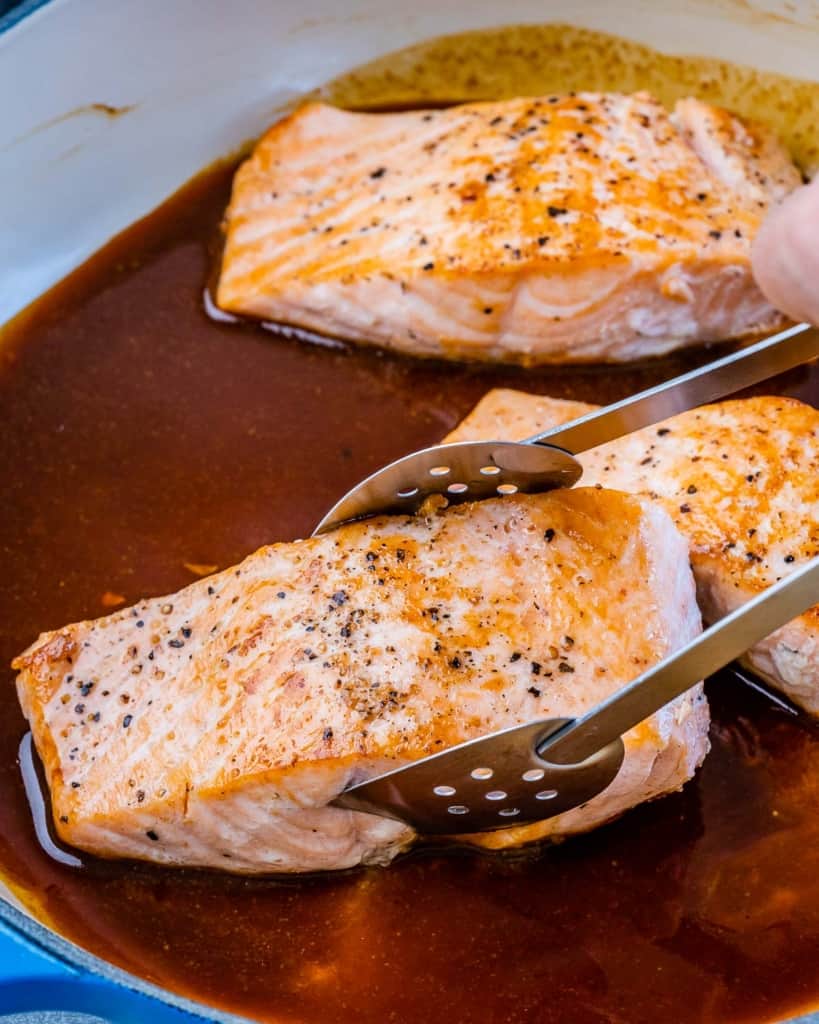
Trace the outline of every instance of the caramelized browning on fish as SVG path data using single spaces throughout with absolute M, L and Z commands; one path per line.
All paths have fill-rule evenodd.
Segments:
M 583 454 L 583 484 L 613 487 L 657 501 L 671 515 L 680 531 L 689 538 L 700 606 L 706 621 L 715 621 L 819 553 L 819 412 L 802 402 L 782 397 L 761 397 L 715 404 L 688 412 Z M 746 661 L 758 673 L 814 715 L 819 713 L 819 604 L 751 649 Z M 447 440 L 464 440 L 499 437 L 520 439 L 590 412 L 594 406 L 501 389 L 490 392 Z
M 347 784 L 487 732 L 540 717 L 577 716 L 696 634 L 701 627 L 685 543 L 663 510 L 618 492 L 579 489 L 547 495 L 492 500 L 425 518 L 382 518 L 348 526 L 320 538 L 263 548 L 235 568 L 193 584 L 172 597 L 152 599 L 98 621 L 76 624 L 42 636 L 17 662 L 19 696 L 46 770 L 58 832 L 65 841 L 93 853 L 248 872 L 320 870 L 388 860 L 415 837 L 409 828 L 395 821 L 327 806 Z M 478 839 L 493 847 L 586 830 L 644 800 L 681 787 L 707 752 L 708 708 L 698 686 L 626 735 L 625 765 L 609 788 L 587 804 L 541 824 L 513 829 Z
M 778 141 L 767 131 L 696 99 L 681 100 L 671 115 L 649 94 L 580 94 L 461 105 L 444 110 L 380 114 L 352 113 L 314 102 L 270 128 L 236 176 L 226 219 L 227 240 L 217 298 L 223 309 L 425 356 L 535 363 L 631 360 L 706 341 L 738 336 L 777 324 L 781 319 L 753 283 L 749 248 L 768 206 L 800 183 L 799 173 Z

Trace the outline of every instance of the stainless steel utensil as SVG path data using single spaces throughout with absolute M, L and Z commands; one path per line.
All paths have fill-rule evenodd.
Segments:
M 431 495 L 443 495 L 452 504 L 519 492 L 532 493 L 572 485 L 581 477 L 582 467 L 575 454 L 759 382 L 819 356 L 819 329 L 802 323 L 688 373 L 564 425 L 519 441 L 483 441 L 443 444 L 416 451 L 385 466 L 352 488 L 324 517 L 314 531 L 314 535 L 325 533 L 342 523 L 384 513 L 416 513 Z
M 586 802 L 606 788 L 618 773 L 624 754 L 621 735 L 702 679 L 723 667 L 768 635 L 819 601 L 819 560 L 818 556 L 703 632 L 700 636 L 576 720 L 563 718 L 535 721 L 472 740 L 394 770 L 350 788 L 333 801 L 334 805 L 405 821 L 422 834 L 455 834 L 488 831 L 548 818 Z
M 819 558 L 814 560 L 726 618 L 578 720 L 554 719 L 535 721 L 472 740 L 350 788 L 333 802 L 339 806 L 397 818 L 426 834 L 453 834 L 492 830 L 551 817 L 587 801 L 607 787 L 616 776 L 625 756 L 621 735 L 707 675 L 725 666 L 763 637 L 813 605 L 819 597 Z M 453 503 L 518 492 L 530 493 L 575 484 L 583 472 L 575 454 L 758 382 L 819 356 L 819 330 L 803 323 L 679 377 L 562 426 L 521 441 L 467 442 L 434 446 L 403 457 L 370 476 L 341 499 L 315 529 L 318 535 L 344 522 L 380 513 L 415 513 L 431 495 L 443 495 Z

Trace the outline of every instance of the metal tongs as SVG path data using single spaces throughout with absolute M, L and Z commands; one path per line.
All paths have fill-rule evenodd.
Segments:
M 577 720 L 562 718 L 535 721 L 471 740 L 349 788 L 332 802 L 337 806 L 402 820 L 423 834 L 453 834 L 489 831 L 548 818 L 585 803 L 606 788 L 616 776 L 624 758 L 623 734 L 704 678 L 730 663 L 755 644 L 819 601 L 819 558 L 815 558 L 733 612 Z M 661 385 L 522 442 L 466 442 L 434 446 L 399 459 L 370 476 L 341 499 L 315 529 L 317 535 L 347 521 L 386 512 L 415 513 L 432 494 L 442 494 L 453 503 L 518 492 L 527 493 L 574 485 L 583 473 L 575 454 L 754 384 L 819 356 L 819 330 L 803 323 Z

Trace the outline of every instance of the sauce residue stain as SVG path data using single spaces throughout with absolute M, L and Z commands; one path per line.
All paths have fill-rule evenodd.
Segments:
M 819 83 L 793 79 L 712 58 L 668 55 L 627 39 L 564 24 L 510 26 L 441 37 L 392 53 L 331 81 L 316 93 L 317 97 L 340 106 L 356 108 L 413 106 L 566 92 L 571 90 L 650 91 L 669 107 L 679 98 L 691 95 L 722 105 L 777 130 L 801 167 L 808 175 L 819 168 Z
M 121 105 L 117 106 L 108 103 L 96 102 L 79 106 L 47 120 L 37 125 L 22 135 L 18 136 L 2 147 L 5 150 L 54 127 L 78 117 L 101 115 L 112 120 L 124 115 L 136 109 L 138 104 Z M 74 147 L 69 151 L 62 154 L 63 157 L 68 155 L 79 147 Z
M 192 569 L 231 565 L 263 543 L 306 535 L 323 512 L 355 481 L 397 455 L 441 438 L 491 386 L 508 386 L 592 402 L 615 400 L 710 358 L 706 350 L 634 367 L 525 370 L 408 361 L 373 351 L 307 345 L 247 323 L 224 323 L 206 316 L 202 303 L 234 165 L 225 164 L 194 180 L 154 214 L 132 227 L 7 327 L 0 339 L 0 466 L 5 488 L 0 530 L 5 582 L 0 592 L 0 667 L 6 678 L 0 699 L 0 865 L 16 894 L 70 939 L 157 984 L 259 1020 L 333 1023 L 601 1024 L 611 1021 L 740 1024 L 785 1017 L 819 1002 L 816 954 L 819 944 L 819 741 L 813 728 L 725 676 L 712 681 L 713 752 L 684 792 L 634 810 L 615 824 L 557 847 L 503 858 L 428 850 L 390 867 L 315 878 L 265 880 L 84 858 L 80 871 L 55 862 L 39 847 L 16 761 L 24 726 L 8 664 L 41 630 L 103 613 L 108 602 L 174 591 L 190 582 Z M 526 92 L 564 68 L 563 89 L 579 83 L 577 35 L 569 57 L 546 55 L 547 30 L 517 29 L 463 39 L 461 63 L 435 65 L 457 45 L 451 39 L 427 44 L 429 88 L 416 57 L 332 85 L 327 94 L 351 105 L 398 104 L 493 93 L 519 68 Z M 819 368 L 802 368 L 762 388 L 819 402 Z M 599 87 L 595 61 L 585 65 L 584 85 Z M 633 83 L 653 86 L 647 65 Z
M 97 102 L 76 109 L 66 116 L 75 116 L 78 114 L 89 112 L 101 113 L 111 118 L 115 118 L 128 113 L 136 109 L 136 104 L 115 106 L 110 104 Z

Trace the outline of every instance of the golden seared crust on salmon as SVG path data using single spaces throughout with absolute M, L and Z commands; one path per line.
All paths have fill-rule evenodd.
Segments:
M 348 783 L 484 733 L 539 717 L 578 715 L 696 634 L 700 625 L 685 543 L 661 509 L 621 493 L 579 489 L 547 495 L 492 500 L 425 518 L 392 517 L 344 527 L 324 537 L 263 548 L 235 568 L 193 584 L 172 597 L 154 599 L 102 619 L 45 634 L 17 660 L 19 696 L 47 775 L 57 828 L 64 841 L 96 854 L 216 867 L 239 872 L 309 871 L 386 861 L 415 838 L 410 828 L 391 820 L 327 806 Z M 625 763 L 613 785 L 586 805 L 539 825 L 483 837 L 488 845 L 507 845 L 589 829 L 643 800 L 681 787 L 707 752 L 708 709 L 698 686 L 627 734 Z
M 226 218 L 226 245 L 216 301 L 223 309 L 424 356 L 536 363 L 629 360 L 770 327 L 781 320 L 752 281 L 749 247 L 768 205 L 798 185 L 801 176 L 772 134 L 697 100 L 682 100 L 671 115 L 650 94 L 583 94 L 468 104 L 444 110 L 380 114 L 354 113 L 312 102 L 271 128 L 237 173 Z
M 689 539 L 700 604 L 706 621 L 715 621 L 819 553 L 819 411 L 796 400 L 779 397 L 760 397 L 718 403 L 688 412 L 583 454 L 583 484 L 613 487 L 657 501 L 672 517 L 679 530 Z M 755 671 L 813 714 L 819 714 L 819 604 L 753 648 L 745 659 Z M 592 406 L 502 389 L 490 392 L 447 439 L 523 438 L 592 411 Z

